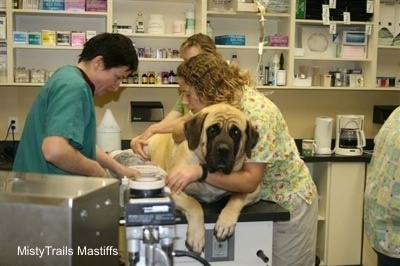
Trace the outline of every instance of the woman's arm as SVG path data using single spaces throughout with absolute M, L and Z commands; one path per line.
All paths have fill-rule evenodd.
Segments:
M 266 163 L 258 163 L 250 162 L 248 163 L 244 163 L 241 171 L 232 172 L 231 174 L 226 175 L 220 172 L 208 173 L 207 177 L 205 181 L 210 184 L 222 189 L 233 192 L 246 193 L 250 193 L 254 191 L 260 183 L 262 179 L 263 173 L 265 171 Z M 172 191 L 176 191 L 183 190 L 188 184 L 199 180 L 203 173 L 202 167 L 198 165 L 190 165 L 188 166 L 182 166 L 171 169 L 168 173 L 166 180 L 166 185 L 170 187 Z

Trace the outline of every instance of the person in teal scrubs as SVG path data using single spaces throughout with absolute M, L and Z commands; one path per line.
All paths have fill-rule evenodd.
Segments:
M 12 171 L 51 174 L 78 175 L 98 177 L 108 177 L 107 169 L 121 177 L 125 176 L 130 177 L 140 175 L 137 170 L 125 167 L 114 160 L 100 148 L 96 144 L 96 123 L 94 97 L 101 96 L 118 90 L 122 80 L 138 69 L 138 58 L 132 42 L 129 38 L 123 35 L 114 33 L 102 33 L 92 38 L 86 42 L 80 55 L 76 66 L 68 65 L 60 67 L 48 80 L 38 94 L 27 116 L 24 128 L 17 151 Z

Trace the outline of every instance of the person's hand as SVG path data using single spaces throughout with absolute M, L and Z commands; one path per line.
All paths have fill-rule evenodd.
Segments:
M 203 168 L 199 165 L 189 165 L 187 166 L 182 166 L 176 167 L 170 170 L 168 173 L 165 181 L 167 186 L 171 189 L 172 192 L 176 192 L 184 190 L 184 189 L 189 183 L 197 181 L 202 174 Z
M 140 171 L 137 170 L 131 167 L 128 167 L 122 166 L 119 170 L 117 174 L 120 178 L 126 177 L 128 178 L 132 177 L 136 177 L 140 176 Z
M 138 154 L 139 155 L 146 160 L 150 160 L 150 156 L 145 153 L 143 149 L 144 146 L 149 144 L 148 143 L 148 142 L 140 136 L 137 136 L 131 140 L 130 145 L 134 153 Z

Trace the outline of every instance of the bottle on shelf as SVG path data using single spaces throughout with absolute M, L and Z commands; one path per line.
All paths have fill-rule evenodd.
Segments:
M 240 66 L 239 59 L 238 61 L 237 54 L 235 53 L 233 53 L 231 58 L 230 63 L 231 65 L 235 65 Z
M 154 71 L 149 71 L 148 79 L 148 83 L 151 84 L 155 84 L 155 75 Z
M 136 19 L 135 28 L 135 32 L 138 33 L 144 33 L 145 31 L 144 27 L 144 23 L 142 15 L 142 14 L 139 10 L 139 12 Z
M 206 34 L 212 39 L 213 39 L 213 27 L 212 29 L 211 23 L 212 22 L 208 21 L 207 22 Z
M 114 22 L 112 26 L 112 31 L 113 33 L 117 33 L 118 31 L 118 27 L 117 20 L 114 20 Z
M 170 84 L 174 84 L 178 83 L 176 81 L 176 75 L 173 70 L 170 70 L 169 74 L 168 75 L 168 83 Z
M 278 53 L 276 53 L 278 52 L 274 53 L 271 64 L 271 72 L 270 70 L 271 78 L 271 82 L 273 86 L 276 86 L 277 84 L 277 74 L 279 69 L 280 63 L 280 57 Z
M 148 84 L 148 77 L 146 73 L 143 73 L 141 79 L 141 84 Z

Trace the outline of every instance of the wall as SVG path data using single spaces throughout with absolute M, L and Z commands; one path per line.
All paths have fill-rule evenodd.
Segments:
M 357 91 L 311 90 L 282 90 L 276 89 L 273 94 L 267 96 L 271 99 L 279 106 L 286 119 L 293 137 L 297 139 L 308 138 L 313 138 L 314 122 L 315 117 L 323 115 L 336 118 L 336 114 L 363 114 L 365 117 L 365 132 L 366 138 L 373 138 L 379 130 L 380 126 L 372 123 L 372 113 L 373 105 L 400 105 L 400 91 Z M 176 88 L 123 88 L 117 93 L 107 96 L 101 99 L 96 99 L 97 118 L 97 122 L 99 122 L 106 108 L 110 108 L 122 129 L 122 139 L 129 139 L 143 131 L 150 124 L 145 122 L 130 123 L 130 101 L 160 101 L 164 104 L 165 114 L 171 109 L 175 102 L 178 94 Z M 1 94 L 0 105 L 0 138 L 6 135 L 8 116 L 19 116 L 19 128 L 21 133 L 24 124 L 27 113 L 36 95 L 40 89 L 39 87 L 0 87 Z M 17 133 L 14 138 L 19 139 L 20 133 Z

